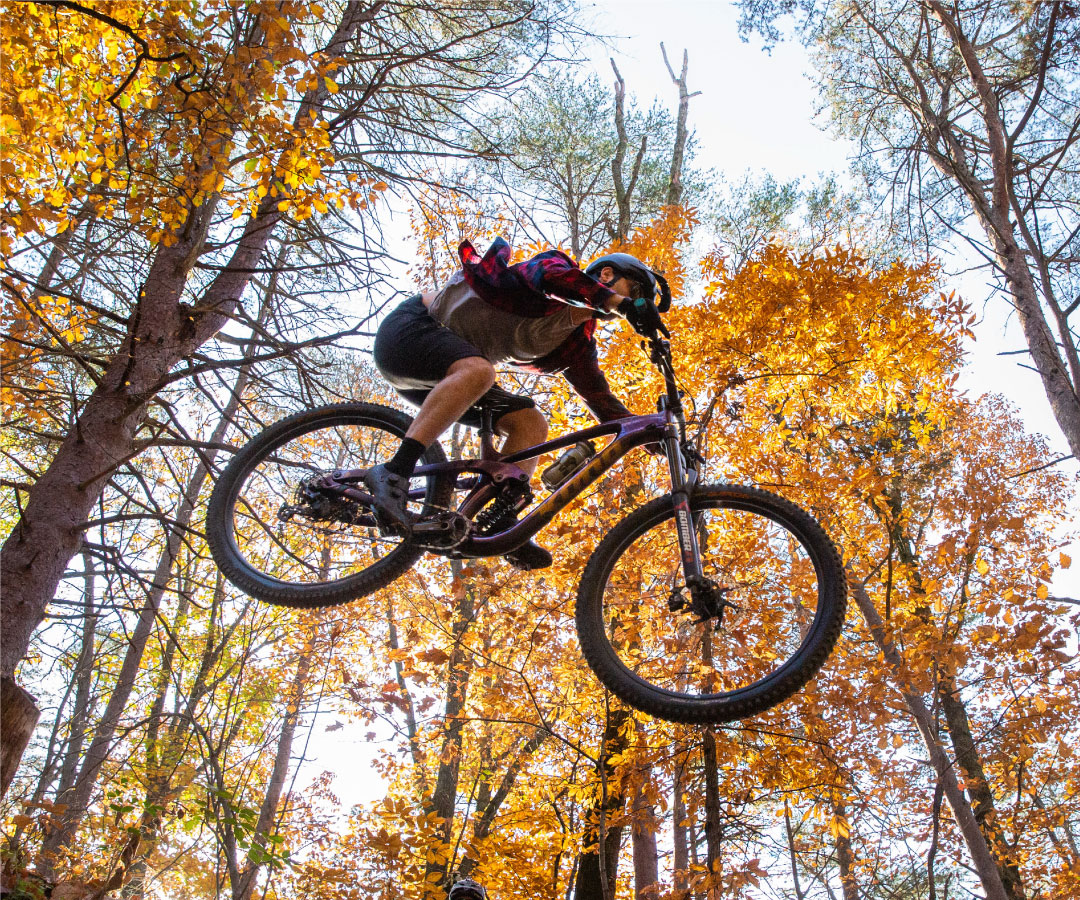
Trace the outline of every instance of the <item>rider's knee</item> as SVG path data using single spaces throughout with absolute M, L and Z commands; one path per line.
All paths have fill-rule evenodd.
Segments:
M 460 359 L 453 363 L 448 370 L 447 374 L 466 379 L 470 387 L 480 395 L 490 389 L 495 384 L 495 368 L 486 358 L 475 356 Z
M 548 433 L 548 422 L 538 408 L 530 407 L 505 414 L 499 420 L 496 426 L 498 433 L 505 435 L 518 434 L 527 438 L 529 443 L 536 444 L 543 442 L 546 438 Z

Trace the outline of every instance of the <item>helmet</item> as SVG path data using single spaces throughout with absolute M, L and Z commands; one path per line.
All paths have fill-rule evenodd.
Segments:
M 585 273 L 596 279 L 604 266 L 610 266 L 620 276 L 625 277 L 640 284 L 649 298 L 655 300 L 657 289 L 659 285 L 661 297 L 658 307 L 660 312 L 666 312 L 670 306 L 671 298 L 669 286 L 663 276 L 648 267 L 634 256 L 626 253 L 613 253 L 599 257 L 586 267 Z
M 470 878 L 463 878 L 455 883 L 450 890 L 448 900 L 486 900 L 487 894 L 485 888 L 476 881 Z

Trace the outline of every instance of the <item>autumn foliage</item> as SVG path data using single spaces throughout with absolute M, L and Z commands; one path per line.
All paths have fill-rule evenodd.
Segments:
M 975 316 L 934 261 L 871 260 L 849 244 L 804 253 L 776 239 L 738 265 L 711 246 L 698 209 L 674 204 L 590 253 L 629 251 L 665 274 L 676 298 L 667 319 L 692 433 L 708 459 L 704 481 L 760 485 L 813 512 L 842 551 L 853 599 L 842 641 L 821 674 L 794 698 L 756 718 L 718 729 L 670 725 L 617 706 L 584 665 L 574 634 L 573 599 L 587 557 L 616 522 L 668 488 L 665 463 L 643 452 L 629 458 L 537 537 L 556 557 L 552 569 L 523 574 L 499 559 L 461 561 L 428 555 L 388 589 L 341 608 L 295 612 L 258 604 L 229 587 L 212 564 L 202 538 L 207 492 L 230 448 L 292 411 L 353 398 L 400 406 L 361 351 L 308 344 L 312 314 L 340 320 L 355 312 L 324 300 L 331 251 L 371 224 L 372 204 L 387 187 L 376 166 L 354 166 L 331 117 L 358 113 L 404 66 L 404 50 L 366 83 L 354 75 L 378 41 L 346 58 L 327 53 L 323 17 L 359 10 L 300 3 L 20 4 L 0 36 L 4 146 L 1 242 L 17 260 L 4 270 L 3 485 L 0 519 L 12 536 L 35 508 L 87 506 L 64 526 L 71 553 L 54 553 L 55 582 L 17 677 L 40 696 L 44 716 L 2 809 L 4 888 L 39 896 L 54 887 L 99 897 L 440 898 L 459 874 L 481 879 L 493 898 L 894 898 L 975 894 L 1012 899 L 1080 895 L 1080 697 L 1076 598 L 1061 595 L 1076 489 L 1006 401 L 957 387 Z M 412 186 L 410 289 L 437 285 L 457 268 L 456 245 L 507 236 L 520 258 L 551 244 L 478 174 L 425 169 Z M 465 46 L 445 72 L 498 56 L 499 42 L 455 7 L 372 4 L 354 30 L 388 40 L 415 27 L 436 49 Z M 598 327 L 604 370 L 615 391 L 635 413 L 652 412 L 662 384 L 630 327 L 613 320 Z M 563 380 L 505 371 L 500 383 L 537 398 L 557 435 L 592 421 Z M 142 273 L 126 303 L 104 289 L 75 291 L 96 222 L 125 239 L 92 247 L 102 273 Z M 442 438 L 449 455 L 474 454 L 475 436 L 460 426 Z M 281 230 L 236 261 L 231 254 L 268 224 Z M 518 5 L 490 4 L 488 14 L 512 13 L 506 34 L 516 35 Z M 165 292 L 138 261 L 149 259 L 171 279 Z M 26 556 L 52 546 L 38 537 Z

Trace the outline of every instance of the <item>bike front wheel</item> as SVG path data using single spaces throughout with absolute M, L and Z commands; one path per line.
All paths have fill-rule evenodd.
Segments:
M 207 509 L 206 536 L 214 561 L 228 580 L 254 598 L 273 604 L 305 609 L 341 604 L 383 587 L 406 572 L 423 553 L 422 548 L 379 533 L 372 511 L 348 500 L 305 492 L 305 484 L 336 469 L 365 469 L 390 459 L 412 420 L 405 413 L 376 404 L 357 402 L 325 406 L 293 415 L 263 431 L 238 451 L 218 479 Z M 447 504 L 453 489 L 449 476 L 412 478 L 409 509 L 418 516 L 428 515 Z M 426 450 L 421 463 L 432 464 L 446 461 L 437 441 Z
M 840 635 L 846 607 L 846 582 L 839 553 L 815 519 L 790 502 L 757 488 L 711 485 L 697 487 L 690 503 L 706 577 L 715 585 L 720 609 L 703 622 L 700 609 L 694 610 L 685 584 L 672 498 L 662 497 L 633 512 L 606 536 L 586 565 L 577 596 L 576 625 L 584 656 L 602 683 L 624 702 L 659 718 L 682 723 L 725 722 L 754 715 L 780 703 L 804 686 L 821 667 Z

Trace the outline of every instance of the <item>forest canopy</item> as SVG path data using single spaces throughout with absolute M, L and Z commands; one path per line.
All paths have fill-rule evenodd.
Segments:
M 700 94 L 690 56 L 661 46 L 669 92 L 643 100 L 615 59 L 599 73 L 576 64 L 598 27 L 568 0 L 144 3 L 44 0 L 0 3 L 2 404 L 2 879 L 6 896 L 443 898 L 458 877 L 479 879 L 493 897 L 660 898 L 1042 898 L 1080 895 L 1080 600 L 1064 589 L 1076 527 L 1075 478 L 1007 400 L 958 387 L 978 314 L 949 276 L 945 233 L 973 240 L 1018 315 L 1069 448 L 1075 387 L 1075 49 L 1076 10 L 1065 4 L 745 2 L 746 28 L 776 41 L 792 12 L 838 122 L 861 142 L 856 176 L 801 183 L 713 170 L 693 132 Z M 630 252 L 666 277 L 676 299 L 666 319 L 693 435 L 707 460 L 702 481 L 760 486 L 812 512 L 841 551 L 852 601 L 840 643 L 820 675 L 794 697 L 761 715 L 722 727 L 673 725 L 621 706 L 585 667 L 574 631 L 574 596 L 587 558 L 616 523 L 671 487 L 664 459 L 637 451 L 537 537 L 556 557 L 552 568 L 524 574 L 500 559 L 425 557 L 389 588 L 335 609 L 288 610 L 255 602 L 221 577 L 204 540 L 208 493 L 237 448 L 273 422 L 319 404 L 360 400 L 406 408 L 371 364 L 371 336 L 391 307 L 456 272 L 462 239 L 483 250 L 501 235 L 521 258 L 560 248 L 583 265 L 607 252 Z M 598 327 L 602 367 L 617 396 L 636 414 L 652 412 L 664 385 L 630 326 L 615 319 Z M 536 399 L 558 435 L 593 421 L 564 378 L 505 370 L 498 383 Z M 441 439 L 450 458 L 476 454 L 476 432 L 457 425 Z M 340 738 L 351 765 L 323 772 L 310 759 Z M 347 807 L 360 782 L 376 799 Z

